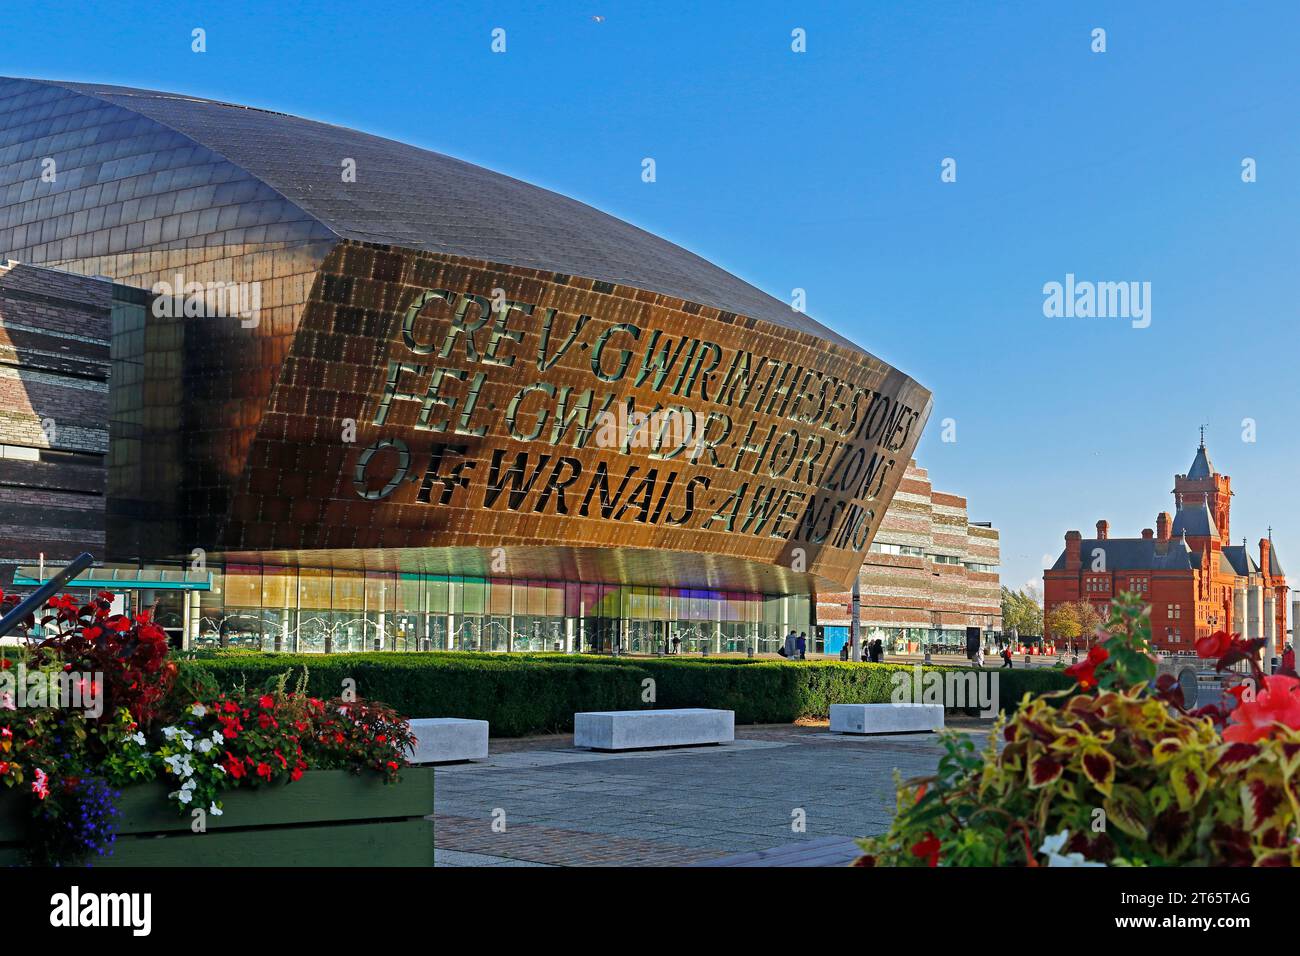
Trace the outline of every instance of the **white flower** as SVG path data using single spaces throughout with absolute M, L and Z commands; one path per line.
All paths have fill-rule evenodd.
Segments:
M 182 791 L 193 790 L 196 786 L 196 782 L 192 779 L 188 779 L 182 786 L 181 789 Z
M 206 715 L 207 711 L 206 707 L 200 703 L 196 703 L 191 709 L 192 715 L 196 717 L 202 717 Z
M 223 811 L 214 801 L 210 807 L 208 813 L 213 816 L 219 816 L 223 815 Z
M 177 775 L 183 778 L 190 778 L 193 774 L 193 769 L 191 761 L 188 755 L 180 754 L 168 756 L 164 758 L 164 762 L 168 769 Z
M 1046 837 L 1039 849 L 1039 852 L 1050 856 L 1059 854 L 1069 837 L 1069 830 L 1064 830 L 1053 836 Z
M 198 742 L 197 747 L 200 753 L 207 753 L 212 749 L 214 745 L 212 741 L 205 738 Z
M 1069 830 L 1064 830 L 1053 836 L 1046 837 L 1038 850 L 1048 856 L 1048 866 L 1061 867 L 1106 867 L 1105 863 L 1087 860 L 1081 853 L 1075 852 L 1062 855 L 1060 852 L 1069 839 Z
M 211 738 L 214 743 L 219 746 L 224 743 L 224 736 L 218 731 L 214 730 L 212 733 Z
M 171 740 L 179 733 L 179 729 L 175 727 L 170 726 L 163 728 L 163 734 L 166 739 Z
M 143 748 L 146 744 L 146 740 L 145 736 L 142 732 L 138 732 L 130 736 L 127 739 L 133 741 Z
M 184 789 L 167 794 L 170 799 L 174 798 L 183 804 L 189 804 L 192 800 L 193 794 L 191 790 Z
M 0 710 L 17 710 L 13 693 L 6 691 L 0 694 Z

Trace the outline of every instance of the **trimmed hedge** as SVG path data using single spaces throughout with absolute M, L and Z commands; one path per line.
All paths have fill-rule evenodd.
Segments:
M 383 702 L 409 717 L 454 716 L 489 720 L 493 735 L 507 737 L 572 730 L 574 712 L 580 710 L 622 710 L 640 707 L 640 682 L 643 677 L 625 667 L 591 663 L 551 664 L 543 668 L 530 661 L 468 654 L 367 652 L 354 654 L 300 655 L 265 653 L 204 657 L 180 662 L 182 677 L 207 676 L 224 689 L 241 686 L 262 687 L 292 669 L 291 687 L 305 666 L 308 670 L 308 693 L 325 699 L 338 696 L 352 679 L 357 695 Z
M 827 717 L 831 703 L 887 703 L 893 699 L 895 674 L 906 673 L 914 683 L 914 665 L 903 663 L 852 663 L 833 661 L 784 662 L 738 659 L 621 658 L 616 661 L 649 673 L 656 681 L 657 707 L 716 707 L 735 710 L 737 723 L 784 723 L 803 717 Z M 997 677 L 999 710 L 1015 711 L 1026 692 L 1034 694 L 1071 688 L 1075 682 L 1057 670 L 984 668 Z M 973 667 L 922 665 L 922 673 L 958 674 L 977 670 Z M 946 707 L 955 706 L 947 677 L 940 697 Z M 587 658 L 609 663 L 611 658 Z M 564 660 L 563 654 L 550 658 Z
M 224 688 L 264 685 L 290 669 L 308 668 L 310 693 L 324 697 L 337 696 L 350 678 L 360 696 L 380 700 L 411 717 L 456 716 L 489 720 L 493 736 L 505 737 L 570 731 L 575 711 L 705 707 L 734 710 L 737 723 L 788 723 L 804 717 L 826 717 L 832 703 L 891 702 L 896 672 L 913 673 L 913 665 L 822 661 L 780 662 L 730 658 L 701 659 L 633 658 L 555 654 L 490 654 L 466 652 L 374 652 L 322 655 L 200 653 L 180 666 L 191 675 L 204 674 Z M 1012 712 L 1025 694 L 1067 689 L 1075 683 L 1058 670 L 985 668 L 998 678 L 999 708 Z M 961 673 L 974 668 L 928 666 L 922 672 Z M 654 701 L 644 701 L 647 677 L 654 680 Z M 950 706 L 946 678 L 942 698 Z

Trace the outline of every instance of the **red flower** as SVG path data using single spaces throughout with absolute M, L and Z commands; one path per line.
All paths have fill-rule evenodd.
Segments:
M 269 779 L 271 775 L 271 768 L 266 762 L 260 762 L 257 766 L 256 771 L 257 775 L 264 778 Z
M 275 703 L 274 698 L 270 695 L 264 695 L 259 698 L 259 706 L 265 709 L 272 709 Z
M 66 594 L 51 598 L 47 603 L 51 607 L 61 611 L 74 612 L 78 609 L 78 602 L 73 596 Z
M 242 762 L 227 751 L 226 754 L 227 759 L 225 765 L 227 772 L 235 779 L 240 779 L 246 774 Z
M 1231 635 L 1224 631 L 1217 631 L 1210 635 L 1196 640 L 1195 649 L 1198 656 L 1202 658 L 1218 658 L 1227 653 L 1233 642 L 1240 635 Z
M 1089 657 L 1081 662 L 1067 667 L 1064 672 L 1066 676 L 1074 678 L 1082 690 L 1089 690 L 1097 684 L 1095 673 L 1096 664 L 1091 661 L 1091 651 Z
M 295 766 L 290 774 L 291 781 L 296 782 L 302 778 L 303 770 L 301 767 Z
M 35 779 L 31 785 L 32 792 L 36 794 L 40 800 L 44 800 L 49 796 L 48 778 L 46 774 L 43 770 L 39 768 L 35 770 Z
M 941 841 L 931 832 L 927 832 L 925 838 L 913 845 L 910 852 L 919 859 L 926 859 L 928 867 L 937 867 L 940 853 Z
M 238 712 L 239 708 L 233 701 L 226 701 L 222 708 L 227 713 L 234 713 Z
M 1087 662 L 1095 668 L 1109 658 L 1109 652 L 1101 645 L 1097 645 L 1089 650 L 1087 657 Z
M 1252 701 L 1245 699 L 1248 685 L 1242 684 L 1230 689 L 1230 693 L 1237 697 L 1239 703 L 1230 715 L 1232 723 L 1223 731 L 1223 741 L 1231 743 L 1251 743 L 1269 736 L 1277 724 L 1300 730 L 1300 680 L 1284 675 L 1272 675 L 1263 677 L 1263 686 Z

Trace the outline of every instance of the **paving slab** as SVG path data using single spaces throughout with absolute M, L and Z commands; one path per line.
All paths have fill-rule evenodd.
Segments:
M 660 751 L 598 754 L 573 749 L 571 738 L 558 736 L 532 742 L 512 741 L 480 763 L 451 766 L 437 770 L 435 847 L 451 865 L 503 865 L 500 860 L 549 865 L 585 866 L 760 865 L 803 866 L 846 865 L 858 854 L 852 838 L 884 832 L 894 812 L 894 770 L 905 778 L 933 773 L 942 750 L 936 738 L 849 738 L 828 734 L 823 727 L 740 727 L 732 745 Z M 987 725 L 972 725 L 960 731 L 987 734 Z

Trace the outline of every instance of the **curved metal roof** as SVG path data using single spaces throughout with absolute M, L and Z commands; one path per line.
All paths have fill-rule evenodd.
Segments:
M 340 237 L 576 275 L 662 293 L 817 336 L 862 353 L 862 349 L 814 320 L 695 254 L 581 202 L 457 159 L 366 133 L 275 112 L 182 95 L 97 84 L 0 78 L 0 84 L 25 83 L 64 90 L 124 109 L 179 134 L 246 171 Z M 342 182 L 342 160 L 356 160 L 356 182 Z

